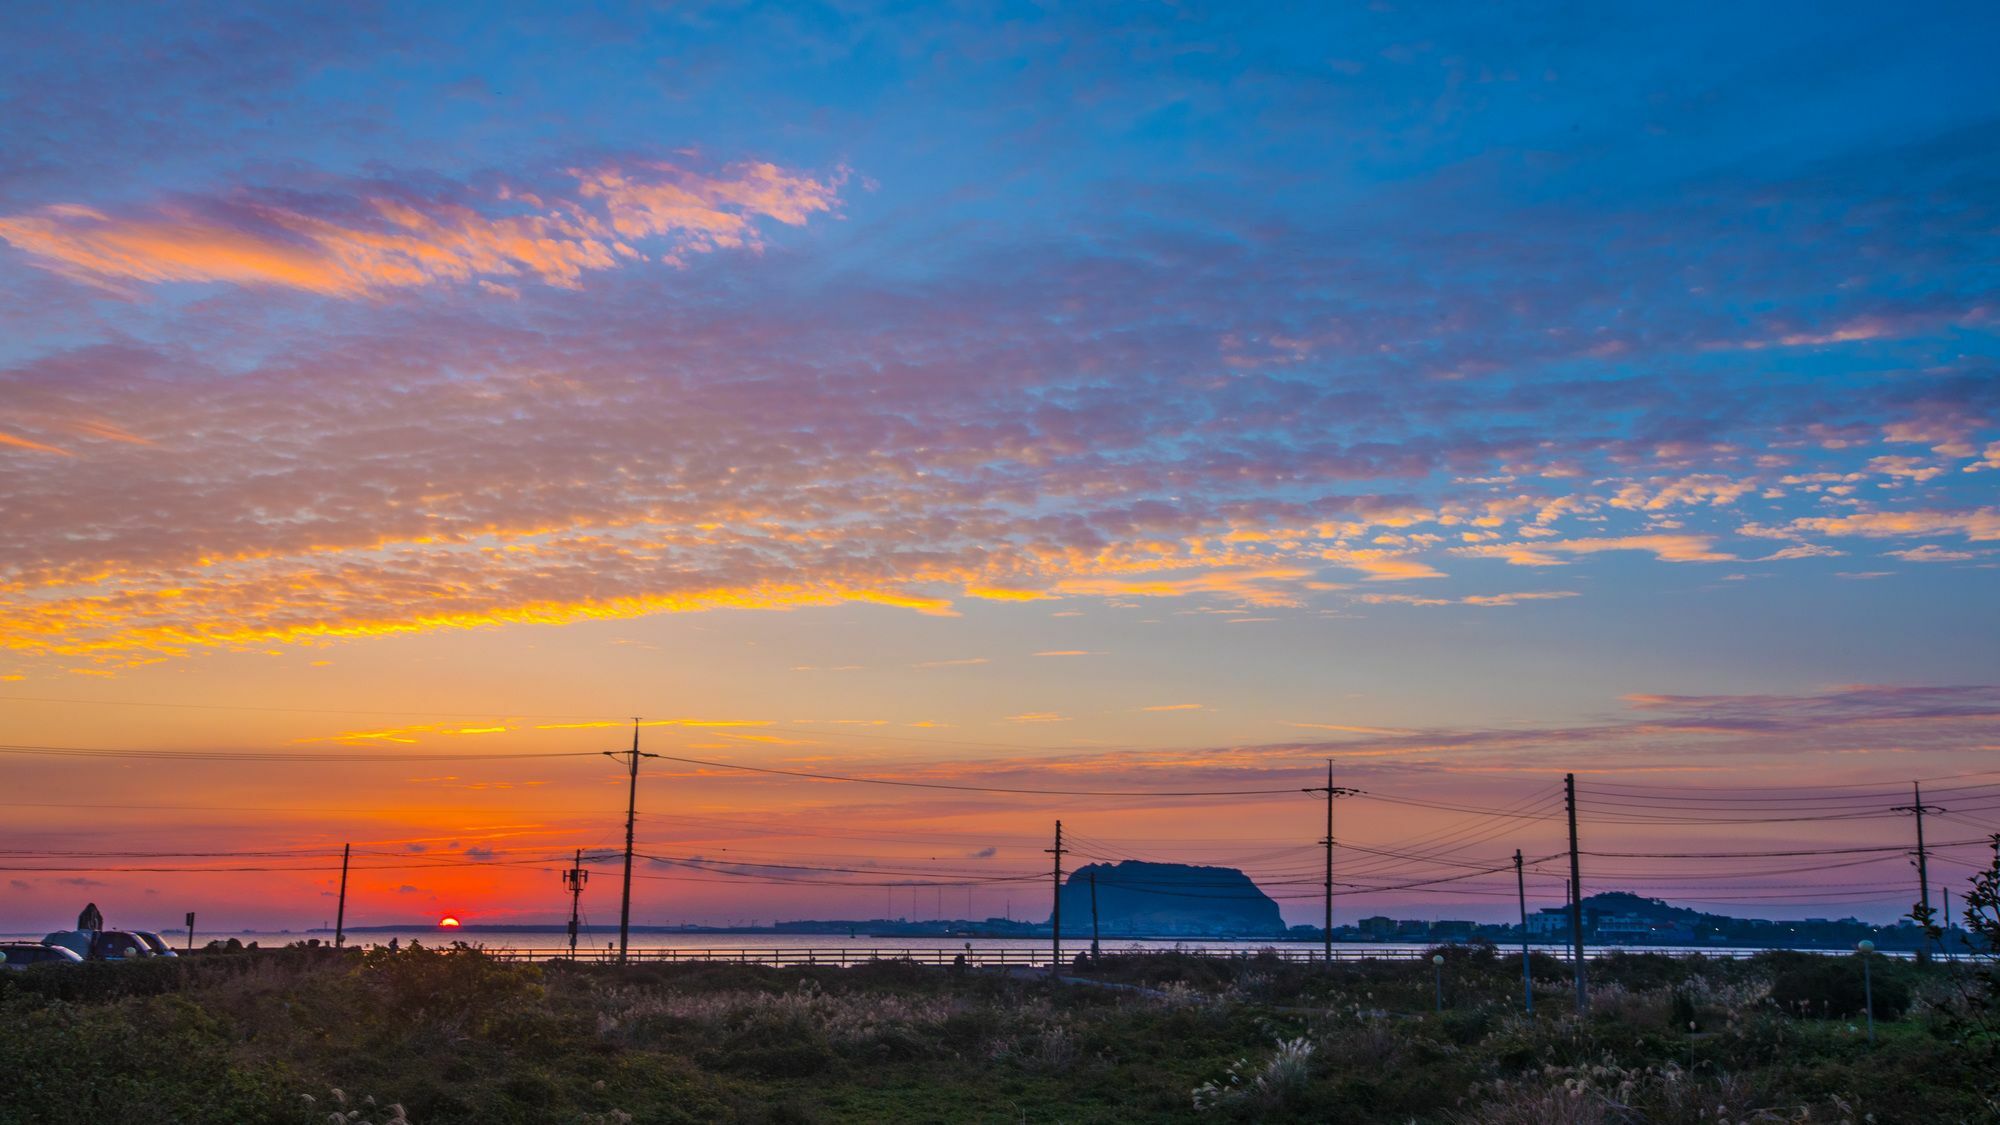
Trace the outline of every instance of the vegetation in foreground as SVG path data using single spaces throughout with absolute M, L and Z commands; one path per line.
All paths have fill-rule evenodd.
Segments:
M 0 973 L 0 1122 L 329 1122 L 430 1125 L 458 1122 L 1214 1121 L 1447 1122 L 1987 1121 L 2000 1119 L 2000 1074 L 1972 972 L 1874 960 L 1878 1043 L 1867 1044 L 1857 959 L 1774 953 L 1741 963 L 1626 954 L 1595 967 L 1590 1014 L 1575 1019 L 1564 965 L 1537 958 L 1534 1016 L 1523 1015 L 1519 955 L 1470 948 L 1448 951 L 1440 1015 L 1431 963 L 1289 964 L 1270 957 L 1228 961 L 1170 954 L 1108 958 L 1075 984 L 892 963 L 845 970 L 685 964 L 628 968 L 499 964 L 469 950 L 350 953 L 299 949 Z

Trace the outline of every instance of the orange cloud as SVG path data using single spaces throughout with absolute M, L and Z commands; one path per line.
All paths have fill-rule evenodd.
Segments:
M 7 445 L 38 452 L 53 454 L 67 457 L 74 456 L 70 451 L 0 431 L 0 445 Z
M 1957 533 L 1977 542 L 2000 539 L 2000 509 L 1987 507 L 1961 511 L 1927 510 L 1857 513 L 1845 516 L 1796 519 L 1781 529 L 1753 526 L 1742 528 L 1742 534 L 1775 537 L 1806 532 L 1876 538 Z
M 1395 581 L 1446 577 L 1443 573 L 1405 552 L 1380 549 L 1365 549 L 1357 550 L 1331 549 L 1322 552 L 1320 556 L 1343 567 L 1361 571 L 1366 574 L 1368 581 Z
M 1513 565 L 1532 566 L 1564 565 L 1564 560 L 1554 557 L 1554 553 L 1589 554 L 1613 551 L 1648 551 L 1664 562 L 1700 562 L 1731 561 L 1736 557 L 1713 550 L 1713 536 L 1688 534 L 1643 534 L 1630 536 L 1555 540 L 1537 540 L 1531 543 L 1491 544 L 1452 548 L 1452 554 L 1469 557 L 1499 558 Z
M 1023 601 L 1054 600 L 1057 596 L 1043 591 L 985 586 L 966 586 L 964 592 L 967 596 L 987 600 L 1019 602 Z
M 1108 578 L 1070 578 L 1059 581 L 1055 587 L 1065 594 L 1104 596 L 1175 597 L 1206 593 L 1235 596 L 1250 604 L 1264 606 L 1292 606 L 1298 604 L 1295 598 L 1272 588 L 1273 584 L 1292 582 L 1310 578 L 1312 571 L 1296 568 L 1275 567 L 1253 570 L 1220 570 L 1186 577 L 1134 579 Z
M 334 219 L 255 198 L 229 200 L 209 208 L 166 207 L 123 217 L 82 205 L 62 204 L 0 218 L 0 237 L 47 268 L 94 283 L 220 282 L 287 287 L 347 298 L 420 285 L 498 278 L 526 278 L 574 289 L 584 274 L 646 257 L 633 243 L 659 242 L 662 260 L 678 264 L 692 254 L 731 248 L 761 248 L 760 220 L 796 225 L 835 206 L 841 177 L 821 181 L 760 163 L 732 166 L 712 175 L 659 163 L 575 172 L 584 203 L 519 196 L 485 201 L 497 214 L 462 204 L 409 201 L 381 192 L 360 195 L 357 208 Z M 523 214 L 522 199 L 542 205 Z

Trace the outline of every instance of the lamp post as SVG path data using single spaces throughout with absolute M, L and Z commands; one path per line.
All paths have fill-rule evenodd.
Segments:
M 1438 1012 L 1442 1013 L 1442 971 L 1445 961 L 1443 954 L 1433 954 L 1432 961 L 1434 966 L 1436 987 L 1436 1008 Z
M 1864 980 L 1864 1005 L 1866 1014 L 1868 1042 L 1872 1046 L 1875 1042 L 1875 1025 L 1872 1001 L 1872 977 L 1870 963 L 1875 946 L 1872 941 L 1864 939 L 1857 944 L 1857 950 L 1862 960 Z

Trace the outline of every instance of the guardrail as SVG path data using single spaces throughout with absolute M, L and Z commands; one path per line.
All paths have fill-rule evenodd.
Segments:
M 632 948 L 627 960 L 646 963 L 727 962 L 773 966 L 849 966 L 874 962 L 900 961 L 945 966 L 962 963 L 974 967 L 1047 966 L 1052 959 L 1049 948 L 999 947 L 838 947 L 734 948 Z M 1247 946 L 1239 948 L 1104 948 L 1105 956 L 1179 954 L 1234 959 L 1269 957 L 1298 962 L 1325 960 L 1322 949 Z M 488 948 L 483 951 L 494 959 L 514 961 L 571 960 L 568 950 Z M 1336 950 L 1336 961 L 1356 961 L 1368 959 L 1412 960 L 1428 955 L 1428 950 L 1414 947 L 1408 950 Z M 591 963 L 617 962 L 616 950 L 579 949 L 574 960 Z M 1063 956 L 1066 963 L 1087 950 L 1087 942 L 1081 947 L 1066 945 Z
M 928 966 L 1017 967 L 1048 967 L 1052 952 L 1046 947 L 968 947 L 833 946 L 823 947 L 723 948 L 656 947 L 630 949 L 627 960 L 636 963 L 733 963 L 780 967 L 802 966 L 845 967 L 881 962 L 909 962 Z M 1237 960 L 1274 957 L 1287 962 L 1325 962 L 1325 951 L 1318 945 L 1143 947 L 1105 946 L 1105 956 L 1151 956 L 1175 954 Z M 1653 953 L 1674 956 L 1749 957 L 1765 950 L 1745 948 L 1602 946 L 1586 950 L 1589 960 L 1617 953 Z M 1335 962 L 1426 960 L 1436 947 L 1415 945 L 1393 947 L 1369 946 L 1346 948 L 1334 946 Z M 568 950 L 485 947 L 484 954 L 497 960 L 520 962 L 571 961 Z M 573 959 L 580 963 L 617 963 L 616 950 L 580 948 Z M 1088 951 L 1088 943 L 1066 943 L 1063 955 L 1066 964 Z M 1568 960 L 1566 947 L 1538 947 L 1535 951 Z M 1498 946 L 1498 957 L 1518 956 L 1518 946 Z M 1803 950 L 1835 956 L 1852 952 L 1840 949 Z

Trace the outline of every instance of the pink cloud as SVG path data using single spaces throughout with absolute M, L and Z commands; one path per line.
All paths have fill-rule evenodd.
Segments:
M 1815 532 L 1829 535 L 1880 538 L 1958 533 L 1973 541 L 2000 540 L 2000 509 L 1984 507 L 1969 510 L 1937 510 L 1933 509 L 1869 512 L 1833 517 L 1815 517 L 1796 519 L 1781 528 L 1751 526 L 1741 529 L 1743 534 L 1773 537 Z
M 515 297 L 519 293 L 495 279 L 528 279 L 574 289 L 584 274 L 647 258 L 644 246 L 672 264 L 718 249 L 760 249 L 762 220 L 797 226 L 837 205 L 841 175 L 823 181 L 763 163 L 730 166 L 713 175 L 663 163 L 576 171 L 580 201 L 544 201 L 540 196 L 505 193 L 473 205 L 406 198 L 378 185 L 359 185 L 349 207 L 331 217 L 251 193 L 198 205 L 170 204 L 122 216 L 70 203 L 0 218 L 0 239 L 27 253 L 40 266 L 112 288 L 122 283 L 211 282 L 292 288 L 347 298 L 424 285 L 478 280 L 487 291 Z
M 73 455 L 70 451 L 30 439 L 0 431 L 0 445 L 9 446 L 36 452 L 68 457 Z
M 1735 556 L 1714 551 L 1712 536 L 1692 534 L 1640 534 L 1627 536 L 1536 541 L 1532 543 L 1494 544 L 1452 548 L 1452 554 L 1468 557 L 1499 558 L 1513 565 L 1540 566 L 1563 565 L 1565 561 L 1554 557 L 1554 553 L 1573 554 L 1591 554 L 1613 551 L 1648 551 L 1664 562 L 1709 562 L 1734 560 Z

